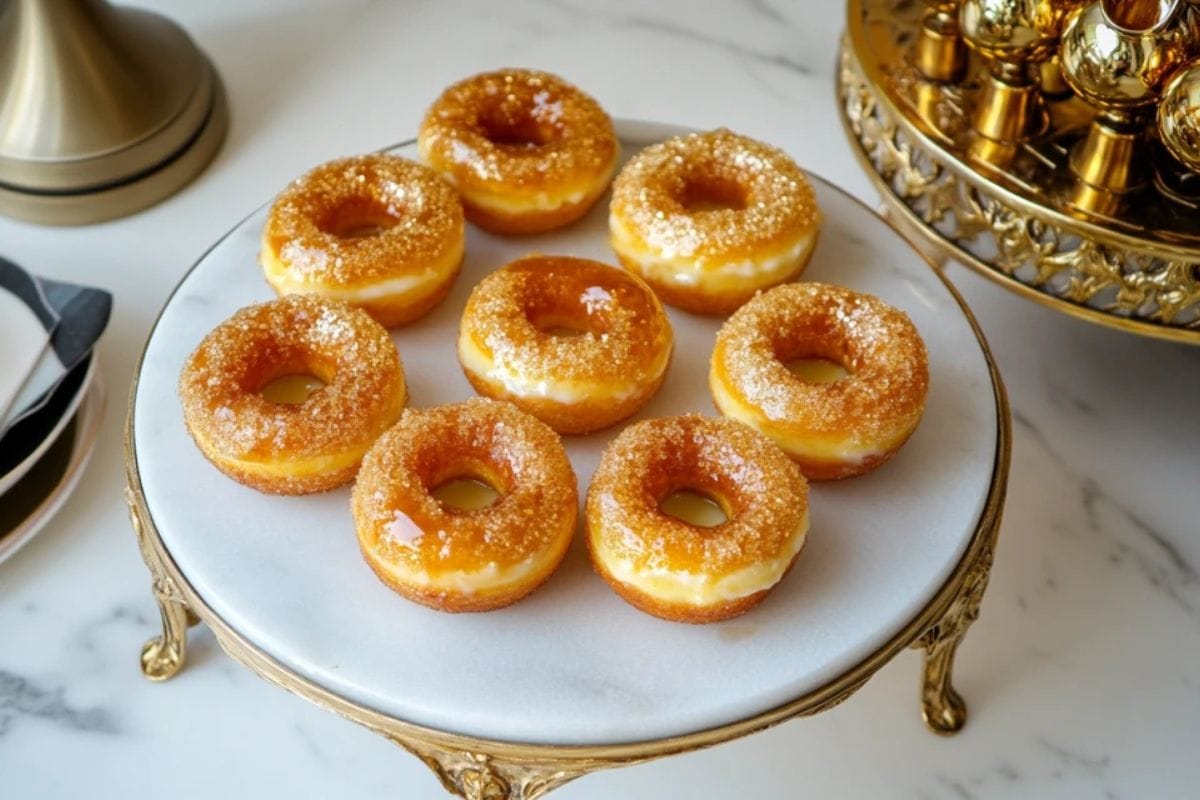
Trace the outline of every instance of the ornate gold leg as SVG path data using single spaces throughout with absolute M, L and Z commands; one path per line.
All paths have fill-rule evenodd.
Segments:
M 530 761 L 523 759 L 505 759 L 481 753 L 467 752 L 423 741 L 405 740 L 389 734 L 384 735 L 421 759 L 437 776 L 445 789 L 453 795 L 468 800 L 534 800 L 578 777 L 606 766 L 603 762 L 584 760 L 577 762 Z
M 162 622 L 162 634 L 146 642 L 141 651 L 141 669 L 147 678 L 154 681 L 163 681 L 175 675 L 185 665 L 187 628 L 198 623 L 199 619 L 188 605 L 178 588 L 163 567 L 159 554 L 149 542 L 141 512 L 132 491 L 126 488 L 126 501 L 129 507 L 131 522 L 137 537 L 141 553 L 152 578 L 152 590 L 160 611 Z
M 958 733 L 967 720 L 967 708 L 965 702 L 952 685 L 952 671 L 955 654 L 969 627 L 978 618 L 980 605 L 988 580 L 993 559 L 995 530 L 999 519 L 968 570 L 964 581 L 945 612 L 934 625 L 921 636 L 913 646 L 924 649 L 922 696 L 922 716 L 927 725 L 933 732 L 943 735 Z

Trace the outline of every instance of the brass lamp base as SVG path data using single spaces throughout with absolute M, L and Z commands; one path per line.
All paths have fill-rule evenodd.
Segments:
M 213 67 L 182 29 L 161 16 L 138 10 L 113 8 L 101 0 L 13 0 L 0 15 L 0 214 L 43 224 L 68 225 L 92 223 L 133 213 L 173 194 L 203 170 L 218 150 L 228 124 L 222 85 Z

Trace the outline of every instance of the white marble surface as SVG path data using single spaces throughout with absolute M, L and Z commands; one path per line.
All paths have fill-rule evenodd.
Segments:
M 95 459 L 71 502 L 36 540 L 0 568 L 0 796 L 22 798 L 119 797 L 158 788 L 165 796 L 440 797 L 440 788 L 421 764 L 382 739 L 266 684 L 223 656 L 207 633 L 194 634 L 190 667 L 168 685 L 150 685 L 136 670 L 136 650 L 157 624 L 146 581 L 121 502 L 121 392 L 156 311 L 182 272 L 216 237 L 293 175 L 317 161 L 407 137 L 434 88 L 478 69 L 514 62 L 559 71 L 590 90 L 616 115 L 662 119 L 693 126 L 729 125 L 781 144 L 805 163 L 868 200 L 874 199 L 843 138 L 834 108 L 832 73 L 841 4 L 745 0 L 741 3 L 529 2 L 492 3 L 212 2 L 161 1 L 154 4 L 181 20 L 217 61 L 227 81 L 234 117 L 229 140 L 214 166 L 184 193 L 136 217 L 88 228 L 49 230 L 0 219 L 0 251 L 49 277 L 93 282 L 116 293 L 115 314 L 100 351 L 114 399 Z M 901 656 L 847 703 L 830 712 L 711 750 L 583 778 L 555 796 L 566 798 L 794 797 L 811 796 L 937 798 L 1193 797 L 1200 778 L 1200 423 L 1200 350 L 1136 339 L 1068 319 L 1010 295 L 957 267 L 950 272 L 981 319 L 1007 380 L 1017 423 L 1009 501 L 993 578 L 982 614 L 959 657 L 957 682 L 971 706 L 972 719 L 963 734 L 945 741 L 925 732 L 916 714 L 917 655 Z

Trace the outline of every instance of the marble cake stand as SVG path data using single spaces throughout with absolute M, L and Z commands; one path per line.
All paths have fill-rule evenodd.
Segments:
M 950 684 L 954 653 L 978 611 L 991 566 L 1009 466 L 1010 418 L 1002 384 L 981 332 L 957 293 L 893 228 L 847 194 L 814 177 L 826 223 L 806 278 L 835 282 L 878 295 L 909 312 L 930 348 L 931 388 L 925 420 L 899 457 L 863 479 L 812 487 L 813 533 L 794 571 L 762 606 L 743 618 L 711 626 L 674 625 L 642 615 L 620 601 L 591 571 L 578 545 L 546 586 L 515 607 L 482 615 L 442 615 L 403 601 L 375 580 L 358 555 L 345 489 L 308 498 L 267 498 L 222 477 L 195 451 L 182 425 L 174 386 L 182 360 L 204 334 L 238 307 L 271 297 L 254 264 L 265 209 L 253 213 L 204 255 L 167 301 L 135 372 L 126 433 L 127 501 L 162 617 L 163 632 L 142 649 L 141 668 L 151 680 L 169 679 L 185 664 L 188 626 L 205 622 L 226 652 L 266 679 L 384 735 L 420 757 L 451 792 L 467 798 L 533 798 L 587 772 L 713 745 L 840 704 L 903 648 L 915 646 L 926 653 L 921 696 L 925 721 L 937 733 L 954 733 L 965 723 L 966 705 Z M 472 286 L 492 268 L 532 249 L 609 259 L 603 201 L 586 219 L 566 230 L 530 239 L 501 239 L 470 230 L 463 273 L 447 301 L 419 324 L 392 332 L 408 372 L 412 404 L 425 407 L 471 395 L 453 356 L 458 315 Z M 705 368 L 718 322 L 671 311 L 678 347 L 665 386 L 640 417 L 708 409 Z M 582 489 L 613 431 L 566 440 Z M 666 126 L 621 121 L 618 126 L 627 153 L 680 131 Z

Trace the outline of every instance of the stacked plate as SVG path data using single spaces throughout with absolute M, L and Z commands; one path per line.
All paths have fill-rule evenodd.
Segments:
M 0 562 L 6 559 L 43 527 L 75 487 L 96 440 L 103 409 L 103 390 L 93 346 L 107 324 L 112 298 L 104 291 L 36 278 L 10 262 L 0 258 Z

